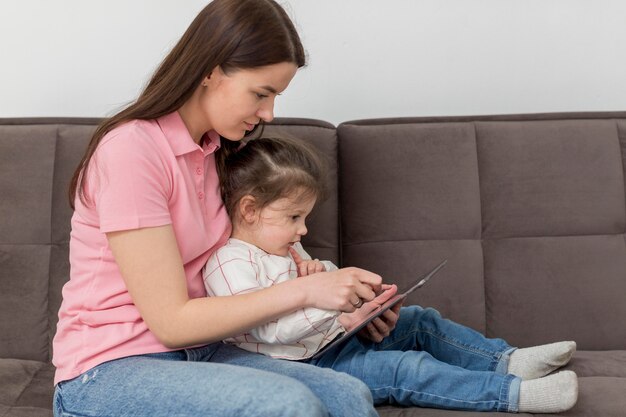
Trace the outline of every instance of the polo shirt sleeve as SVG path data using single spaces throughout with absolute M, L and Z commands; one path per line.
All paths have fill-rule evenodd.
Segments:
M 93 184 L 93 195 L 101 232 L 107 232 L 154 227 L 172 223 L 168 204 L 172 188 L 171 165 L 153 138 L 136 126 L 116 132 L 114 136 L 103 139 L 92 159 L 93 164 L 90 170 L 90 185 Z

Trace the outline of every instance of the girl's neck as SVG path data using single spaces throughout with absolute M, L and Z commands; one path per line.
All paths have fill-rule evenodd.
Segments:
M 233 223 L 233 228 L 231 234 L 231 238 L 237 239 L 256 246 L 250 232 L 244 227 L 237 226 Z

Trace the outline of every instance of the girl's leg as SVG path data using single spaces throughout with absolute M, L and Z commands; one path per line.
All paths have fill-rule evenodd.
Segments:
M 503 411 L 556 412 L 567 410 L 575 404 L 577 396 L 576 375 L 569 371 L 532 381 L 522 382 L 521 378 L 507 371 L 510 351 L 516 350 L 500 339 L 489 339 L 471 329 L 448 320 L 442 319 L 436 310 L 417 307 L 402 308 L 398 323 L 392 334 L 379 344 L 354 338 L 340 348 L 329 351 L 320 358 L 309 361 L 318 366 L 327 367 L 350 374 L 364 381 L 370 387 L 376 404 L 387 402 L 431 407 L 486 411 L 493 410 Z
M 504 374 L 509 373 L 520 377 L 525 380 L 539 378 L 544 376 L 568 363 L 576 349 L 576 342 L 561 342 L 521 349 L 512 348 L 503 339 L 491 339 L 467 327 L 441 317 L 437 311 L 430 308 L 424 309 L 418 306 L 402 308 L 398 324 L 390 336 L 378 344 L 372 343 L 370 348 L 378 350 L 424 350 L 440 361 L 472 370 L 488 370 Z
M 439 361 L 470 370 L 485 371 L 492 371 L 506 375 L 510 354 L 516 350 L 501 339 L 491 339 L 472 329 L 447 319 L 442 318 L 437 310 L 430 308 L 423 308 L 418 306 L 402 307 L 398 322 L 391 334 L 380 343 L 370 342 L 367 348 L 380 351 L 391 350 L 398 350 L 403 351 L 418 350 L 427 352 Z
M 346 374 L 300 362 L 275 359 L 259 354 L 246 351 L 231 345 L 223 344 L 209 359 L 210 361 L 268 371 L 298 380 L 309 388 L 321 401 L 331 416 L 342 417 L 374 417 L 378 415 L 374 408 L 371 394 L 366 384 L 353 377 Z M 309 415 L 308 412 L 302 412 L 302 415 Z
M 497 411 L 518 412 L 521 379 L 512 375 L 506 375 L 488 371 L 473 371 L 439 361 L 427 352 L 411 350 L 404 351 L 382 350 L 373 350 L 356 338 L 352 338 L 345 346 L 337 350 L 328 352 L 321 357 L 310 362 L 319 366 L 326 367 L 355 376 L 365 382 L 371 390 L 375 404 L 388 403 L 413 406 L 480 411 Z
M 57 384 L 54 400 L 54 416 L 102 416 L 106 415 L 125 416 L 194 416 L 302 416 L 302 410 L 306 410 L 307 415 L 328 416 L 324 406 L 311 390 L 297 380 L 272 373 L 241 367 L 203 362 L 190 362 L 185 351 L 130 357 L 101 364 L 75 379 Z

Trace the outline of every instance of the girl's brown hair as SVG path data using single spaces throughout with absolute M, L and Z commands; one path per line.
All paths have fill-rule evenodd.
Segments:
M 313 197 L 320 199 L 325 198 L 327 191 L 326 165 L 321 156 L 311 147 L 302 141 L 285 138 L 262 138 L 250 140 L 239 150 L 230 154 L 225 160 L 224 168 L 225 174 L 220 179 L 223 200 L 228 213 L 234 223 L 238 204 L 244 196 L 251 195 L 255 200 L 255 206 L 260 210 L 280 198 L 291 197 L 302 199 Z
M 283 8 L 272 0 L 214 0 L 199 13 L 179 41 L 162 62 L 137 100 L 115 115 L 103 121 L 97 128 L 71 180 L 69 191 L 70 204 L 73 209 L 76 195 L 85 203 L 84 181 L 90 160 L 103 136 L 116 127 L 128 121 L 136 119 L 146 120 L 155 119 L 177 110 L 189 99 L 205 77 L 219 65 L 226 74 L 241 69 L 248 69 L 285 62 L 293 63 L 302 68 L 306 62 L 304 50 L 296 30 Z M 221 172 L 225 157 L 239 145 L 235 142 L 222 140 L 222 146 L 216 154 L 216 162 Z

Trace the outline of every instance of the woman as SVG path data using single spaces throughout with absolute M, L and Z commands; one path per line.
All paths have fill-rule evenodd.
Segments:
M 202 10 L 163 62 L 135 103 L 99 125 L 72 180 L 69 197 L 74 210 L 70 243 L 70 280 L 64 287 L 52 362 L 56 365 L 54 415 L 270 416 L 305 415 L 376 415 L 367 386 L 346 375 L 302 364 L 279 361 L 243 351 L 232 351 L 241 367 L 214 362 L 213 356 L 221 340 L 306 306 L 352 313 L 365 300 L 372 300 L 382 284 L 380 276 L 354 268 L 316 274 L 251 294 L 226 297 L 206 297 L 200 270 L 210 255 L 227 240 L 231 227 L 219 193 L 218 171 L 225 156 L 260 123 L 272 121 L 275 97 L 282 92 L 305 61 L 303 49 L 295 29 L 283 9 L 271 0 L 215 0 Z M 376 340 L 387 334 L 398 318 L 392 311 L 370 333 Z

